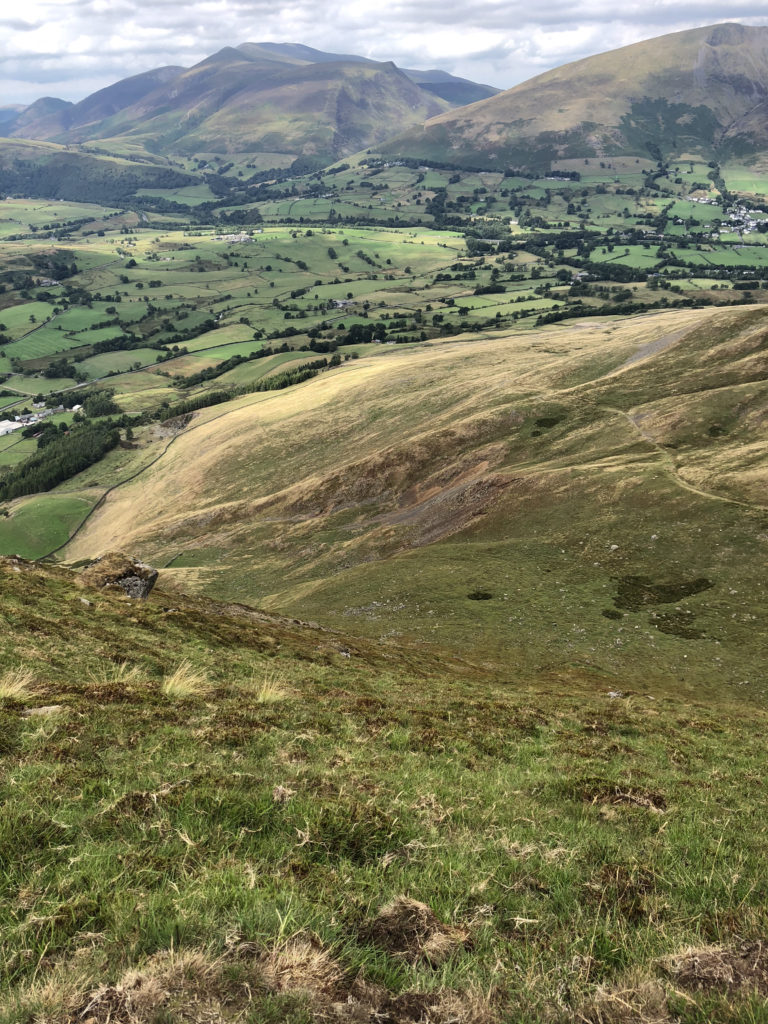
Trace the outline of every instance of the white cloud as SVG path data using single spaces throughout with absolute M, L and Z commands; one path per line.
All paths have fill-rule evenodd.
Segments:
M 408 67 L 436 67 L 505 88 L 556 65 L 666 32 L 730 20 L 768 26 L 765 0 L 630 0 L 619 7 L 614 0 L 589 0 L 581 4 L 560 0 L 531 4 L 529 0 L 467 0 L 449 5 L 443 0 L 394 0 L 386 7 L 373 0 L 287 0 L 279 4 L 267 0 L 28 0 L 19 16 L 0 18 L 0 104 L 31 101 L 39 96 L 52 94 L 75 100 L 118 79 L 165 64 L 189 66 L 222 47 L 248 41 L 300 42 L 335 52 L 356 53 Z

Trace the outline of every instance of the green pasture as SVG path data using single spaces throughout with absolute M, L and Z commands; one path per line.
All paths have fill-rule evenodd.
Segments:
M 157 350 L 147 348 L 131 349 L 104 353 L 87 358 L 78 364 L 81 369 L 86 372 L 91 379 L 103 377 L 111 373 L 120 373 L 129 369 L 135 365 L 142 366 L 155 362 L 159 354 Z
M 6 518 L 0 517 L 0 554 L 12 555 L 16 554 L 29 559 L 39 558 L 68 540 L 70 535 L 92 506 L 92 501 L 79 496 L 52 493 L 19 500 L 11 506 L 11 514 Z M 0 466 L 2 457 L 0 452 Z
M 176 189 L 138 189 L 136 195 L 141 197 L 145 196 L 162 199 L 188 206 L 195 206 L 205 202 L 214 201 L 216 197 L 207 184 L 202 184 Z

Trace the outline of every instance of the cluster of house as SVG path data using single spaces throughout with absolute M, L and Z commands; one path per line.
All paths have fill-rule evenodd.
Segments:
M 30 413 L 22 413 L 12 419 L 5 420 L 0 420 L 0 436 L 4 436 L 14 431 L 22 429 L 36 424 L 53 415 L 64 411 L 64 407 L 60 406 L 53 408 L 46 408 L 44 404 L 40 403 L 35 403 L 32 408 L 37 411 Z M 82 408 L 79 404 L 70 411 L 76 412 Z
M 750 210 L 743 206 L 735 206 L 729 211 L 728 218 L 734 228 L 742 234 L 748 234 L 758 229 L 758 225 L 765 223 L 765 215 L 760 211 Z
M 213 241 L 223 241 L 230 244 L 245 243 L 250 243 L 254 241 L 251 235 L 246 233 L 231 233 L 233 234 L 213 235 Z M 262 229 L 255 229 L 254 234 L 262 234 Z
M 741 204 L 730 208 L 727 217 L 730 226 L 718 232 L 713 233 L 714 238 L 720 234 L 735 230 L 742 235 L 750 234 L 758 229 L 759 225 L 764 224 L 766 220 L 765 214 L 758 210 L 751 210 Z M 720 205 L 720 200 L 690 195 L 686 198 L 692 202 L 716 206 Z

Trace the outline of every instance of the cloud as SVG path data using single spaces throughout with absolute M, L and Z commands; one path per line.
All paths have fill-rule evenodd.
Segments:
M 63 98 L 76 100 L 121 78 L 165 64 L 190 66 L 222 47 L 248 41 L 302 42 L 320 49 L 358 54 L 379 60 L 393 60 L 402 67 L 439 68 L 505 88 L 559 64 L 667 32 L 726 21 L 768 26 L 766 0 L 629 0 L 620 6 L 613 0 L 546 0 L 536 5 L 527 0 L 463 0 L 449 5 L 445 0 L 394 0 L 386 6 L 375 0 L 289 0 L 276 4 L 271 0 L 73 0 L 27 0 L 21 17 L 0 18 L 0 103 L 27 102 L 54 91 Z

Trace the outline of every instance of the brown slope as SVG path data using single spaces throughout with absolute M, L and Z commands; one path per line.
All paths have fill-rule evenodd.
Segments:
M 768 97 L 768 29 L 731 24 L 723 24 L 666 35 L 565 65 L 491 98 L 430 120 L 423 128 L 409 131 L 385 147 L 388 153 L 437 158 L 487 166 L 515 165 L 544 169 L 555 159 L 621 154 L 648 155 L 648 151 L 677 152 L 691 149 L 710 155 L 728 147 L 731 128 Z M 751 135 L 739 134 L 741 149 L 753 145 Z

